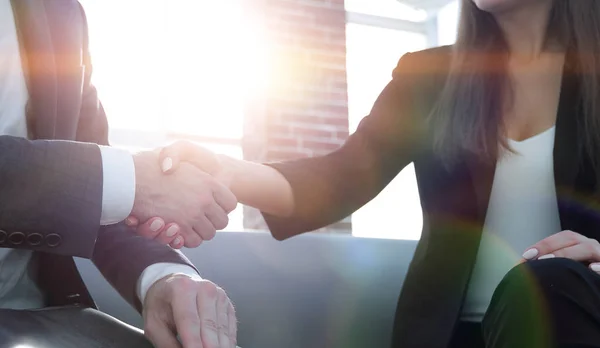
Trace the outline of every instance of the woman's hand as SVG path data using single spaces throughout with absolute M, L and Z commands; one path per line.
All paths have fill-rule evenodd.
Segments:
M 544 239 L 527 249 L 523 255 L 524 259 L 529 260 L 555 258 L 554 257 L 566 258 L 578 261 L 590 263 L 589 268 L 600 274 L 600 244 L 597 240 L 588 238 L 578 233 L 571 231 L 564 231 L 555 234 Z

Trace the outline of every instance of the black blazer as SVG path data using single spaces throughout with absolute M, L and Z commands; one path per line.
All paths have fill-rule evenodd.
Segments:
M 102 205 L 102 168 L 100 151 L 96 145 L 73 142 L 74 140 L 108 145 L 108 128 L 106 116 L 90 81 L 92 70 L 88 47 L 87 23 L 83 9 L 77 0 L 12 0 L 29 98 L 26 112 L 31 140 L 0 135 L 0 247 L 35 250 L 39 266 L 39 282 L 46 295 L 48 306 L 76 304 L 93 307 L 94 303 L 77 272 L 72 256 L 90 258 L 113 286 L 133 305 L 140 311 L 141 305 L 136 293 L 137 280 L 144 269 L 153 263 L 168 262 L 192 265 L 182 254 L 168 247 L 137 236 L 123 224 L 100 228 L 99 224 Z
M 393 73 L 393 78 L 376 101 L 370 114 L 340 149 L 324 157 L 273 164 L 291 183 L 295 197 L 296 209 L 292 217 L 284 219 L 264 215 L 274 237 L 283 239 L 330 224 L 350 214 L 378 194 L 407 164 L 414 162 L 424 218 L 423 232 L 405 281 L 398 304 L 392 345 L 396 348 L 442 348 L 448 345 L 459 317 L 478 248 L 490 194 L 495 168 L 465 154 L 453 169 L 446 169 L 432 150 L 432 136 L 425 120 L 435 103 L 446 81 L 451 60 L 451 47 L 442 47 L 405 55 Z M 555 177 L 562 228 L 579 232 L 591 238 L 597 238 L 600 231 L 600 215 L 595 214 L 597 185 L 596 174 L 591 168 L 589 159 L 583 154 L 577 125 L 583 113 L 579 105 L 578 71 L 569 53 L 565 67 L 557 120 L 554 154 Z

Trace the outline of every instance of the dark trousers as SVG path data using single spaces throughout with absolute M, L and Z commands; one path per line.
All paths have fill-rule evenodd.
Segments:
M 581 263 L 566 259 L 557 258 L 529 262 L 516 267 L 507 274 L 496 290 L 482 324 L 459 323 L 451 347 L 458 348 L 600 348 L 600 276 Z
M 0 348 L 19 347 L 74 348 L 152 348 L 151 344 L 146 340 L 141 331 L 96 310 L 73 307 L 67 308 L 52 308 L 30 311 L 8 310 L 0 309 Z

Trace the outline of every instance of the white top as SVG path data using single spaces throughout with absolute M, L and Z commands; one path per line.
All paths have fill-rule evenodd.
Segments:
M 541 133 L 521 142 L 509 140 L 510 145 L 516 154 L 507 153 L 499 159 L 496 169 L 487 213 L 477 259 L 470 283 L 462 315 L 462 320 L 481 321 L 488 307 L 494 291 L 508 271 L 518 264 L 527 247 L 553 234 L 560 232 L 560 225 L 554 180 L 553 155 L 555 126 Z
M 27 138 L 27 128 L 25 112 L 25 106 L 29 97 L 24 77 L 14 17 L 10 0 L 0 0 L 0 135 L 8 135 Z M 100 146 L 104 176 L 101 220 L 98 224 L 105 225 L 113 224 L 123 220 L 129 215 L 133 206 L 135 194 L 135 168 L 131 154 L 124 150 L 111 147 Z M 32 252 L 26 250 L 0 249 L 0 308 L 11 308 L 18 309 L 42 307 L 43 303 L 42 295 L 28 273 L 34 274 L 34 265 L 30 265 Z M 197 277 L 195 270 L 186 265 L 158 263 L 147 268 L 142 274 L 138 282 L 138 295 L 143 303 L 146 292 L 155 281 L 173 273 L 184 273 Z M 26 272 L 30 266 L 32 272 Z

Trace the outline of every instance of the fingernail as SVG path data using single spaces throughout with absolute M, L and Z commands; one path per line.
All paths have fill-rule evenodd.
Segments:
M 178 232 L 179 228 L 175 225 L 171 225 L 167 230 L 166 233 L 167 237 L 172 237 Z
M 173 242 L 174 245 L 177 245 L 181 243 L 181 237 L 176 237 Z
M 555 255 L 553 254 L 546 254 L 548 255 L 544 255 L 538 258 L 539 260 L 548 259 L 555 258 Z
M 169 157 L 168 157 L 163 160 L 162 167 L 163 172 L 166 172 L 172 168 L 173 164 L 172 159 Z
M 598 272 L 600 272 L 600 264 L 598 263 L 593 263 L 595 264 L 591 264 L 590 267 L 593 271 Z
M 532 259 L 537 256 L 539 252 L 536 248 L 533 248 L 528 250 L 523 254 L 523 258 L 528 260 Z
M 153 232 L 156 232 L 160 230 L 163 226 L 163 221 L 159 219 L 157 219 L 151 223 L 150 228 Z
M 131 226 L 135 223 L 134 222 L 132 218 L 131 217 L 127 217 L 125 221 L 126 225 Z

